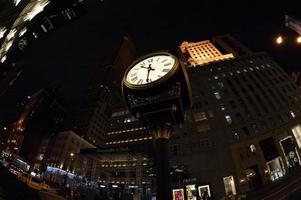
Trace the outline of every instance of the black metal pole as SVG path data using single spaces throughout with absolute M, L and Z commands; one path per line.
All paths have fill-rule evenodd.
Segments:
M 168 145 L 169 138 L 171 130 L 171 127 L 162 126 L 158 126 L 153 130 L 155 141 L 155 150 L 156 176 L 156 199 L 159 200 L 171 200 L 172 198 L 169 175 L 170 175 L 169 166 Z
M 157 200 L 170 200 L 172 199 L 171 194 L 171 190 L 169 176 L 169 169 L 168 148 L 168 139 L 164 138 L 159 138 L 161 139 L 156 139 L 156 187 L 156 194 Z

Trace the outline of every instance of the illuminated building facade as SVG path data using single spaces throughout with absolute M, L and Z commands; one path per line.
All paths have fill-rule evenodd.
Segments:
M 20 76 L 23 70 L 23 63 L 19 60 L 25 60 L 21 57 L 28 47 L 39 39 L 47 36 L 51 33 L 65 25 L 72 22 L 85 14 L 85 7 L 83 3 L 76 1 L 55 1 L 41 0 L 37 1 L 33 0 L 23 0 L 21 1 L 17 0 L 15 1 L 5 1 L 0 2 L 0 16 L 1 20 L 0 25 L 0 78 L 1 76 L 0 85 L 0 96 L 4 95 L 7 90 L 12 86 Z
M 230 51 L 225 55 L 232 55 L 222 60 L 220 53 L 212 48 L 212 43 L 205 42 L 189 43 L 185 42 L 179 46 L 182 53 L 181 58 L 186 63 L 191 84 L 193 97 L 193 108 L 187 113 L 185 122 L 182 128 L 175 129 L 175 133 L 170 142 L 170 151 L 171 165 L 184 165 L 190 175 L 190 179 L 181 179 L 181 188 L 186 189 L 187 195 L 192 195 L 196 189 L 197 196 L 201 194 L 202 188 L 209 188 L 216 198 L 244 193 L 276 180 L 289 173 L 294 168 L 300 166 L 301 106 L 301 94 L 292 80 L 274 60 L 264 53 L 243 53 L 239 54 Z M 212 51 L 218 52 L 211 57 L 206 54 Z M 206 45 L 200 50 L 193 45 Z M 192 45 L 192 51 L 186 50 Z M 209 60 L 198 60 L 205 57 Z M 174 188 L 179 188 L 177 183 Z
M 88 171 L 84 163 L 79 158 L 79 154 L 81 149 L 85 149 L 87 148 L 92 149 L 96 148 L 95 146 L 85 140 L 73 131 L 69 130 L 67 131 L 63 131 L 44 138 L 40 144 L 38 152 L 36 156 L 36 162 L 33 168 L 42 168 L 47 166 L 53 169 L 59 169 L 65 172 L 69 172 L 70 174 L 77 175 L 85 175 L 86 171 Z M 50 181 L 58 183 L 63 183 L 65 180 L 64 176 L 60 176 L 53 174 L 52 176 L 49 169 L 46 173 L 45 179 L 47 177 Z

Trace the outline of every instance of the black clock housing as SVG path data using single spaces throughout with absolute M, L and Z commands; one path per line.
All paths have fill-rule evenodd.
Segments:
M 174 71 L 165 79 L 159 81 L 149 87 L 142 87 L 138 88 L 132 87 L 128 84 L 124 82 L 126 82 L 125 78 L 123 79 L 122 84 L 122 92 L 124 100 L 127 105 L 130 112 L 144 124 L 150 126 L 154 125 L 163 124 L 178 125 L 184 123 L 184 112 L 186 109 L 191 107 L 191 91 L 188 76 L 186 70 L 180 61 L 175 57 L 178 66 L 174 68 Z M 162 52 L 157 52 L 146 55 L 140 59 L 142 59 L 147 56 L 152 56 L 158 54 L 162 54 Z M 133 66 L 129 66 L 128 70 L 126 71 L 125 76 L 126 76 L 127 71 Z

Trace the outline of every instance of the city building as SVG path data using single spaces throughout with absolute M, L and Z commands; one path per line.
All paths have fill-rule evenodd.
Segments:
M 135 50 L 133 43 L 128 37 L 124 37 L 120 43 L 110 49 L 93 75 L 88 85 L 84 98 L 77 115 L 74 120 L 74 124 L 76 124 L 75 130 L 88 141 L 101 148 L 105 142 L 105 134 L 110 125 L 111 112 L 114 107 L 123 105 L 123 102 L 120 89 L 121 81 L 123 73 L 128 65 L 134 60 Z
M 50 181 L 63 184 L 65 180 L 66 175 L 68 172 L 68 178 L 72 179 L 76 176 L 85 176 L 88 170 L 86 167 L 87 165 L 83 160 L 79 158 L 79 154 L 82 149 L 92 149 L 96 148 L 94 145 L 88 142 L 73 131 L 69 130 L 67 131 L 63 131 L 58 133 L 54 133 L 50 136 L 46 138 L 40 143 L 38 152 L 36 156 L 36 162 L 33 168 L 45 170 L 45 178 Z
M 8 127 L 9 133 L 8 139 L 6 143 L 6 147 L 5 152 L 12 154 L 18 154 L 31 163 L 34 163 L 37 154 L 38 148 L 43 138 L 47 137 L 53 132 L 60 130 L 64 125 L 66 116 L 66 112 L 60 102 L 60 98 L 58 97 L 57 92 L 53 89 L 40 89 L 32 95 L 25 98 L 20 104 L 20 112 L 16 120 Z
M 186 113 L 186 119 L 182 128 L 176 128 L 175 133 L 170 141 L 170 153 L 171 165 L 184 166 L 190 177 L 184 179 L 179 176 L 180 183 L 173 184 L 174 192 L 184 192 L 189 199 L 196 199 L 196 194 L 201 196 L 205 189 L 211 195 L 218 199 L 224 196 L 238 195 L 275 181 L 291 172 L 293 168 L 300 166 L 301 102 L 301 95 L 293 81 L 277 63 L 265 53 L 253 53 L 239 43 L 233 45 L 226 40 L 220 41 L 220 36 L 212 42 L 216 42 L 226 50 L 226 54 L 221 54 L 213 44 L 208 41 L 198 42 L 183 42 L 180 46 L 181 58 L 187 69 L 191 84 L 193 99 L 193 108 Z M 244 53 L 237 53 L 237 45 L 240 49 L 244 49 Z
M 23 70 L 24 61 L 23 54 L 27 47 L 35 43 L 38 39 L 47 37 L 51 33 L 65 25 L 72 23 L 72 22 L 85 14 L 86 12 L 84 4 L 76 0 L 66 1 L 53 1 L 43 0 L 39 1 L 31 0 L 24 0 L 20 1 L 16 1 L 0 2 L 1 8 L 5 8 L 5 10 L 0 10 L 0 19 L 1 17 L 0 27 L 0 96 L 4 95 L 7 90 L 14 85 L 14 84 L 20 76 Z

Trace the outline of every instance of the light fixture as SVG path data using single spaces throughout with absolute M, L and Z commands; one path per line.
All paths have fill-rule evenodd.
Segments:
M 278 36 L 276 39 L 276 43 L 278 44 L 282 44 L 283 42 L 283 37 L 282 36 Z
M 296 43 L 301 44 L 301 36 L 298 36 L 296 40 Z

